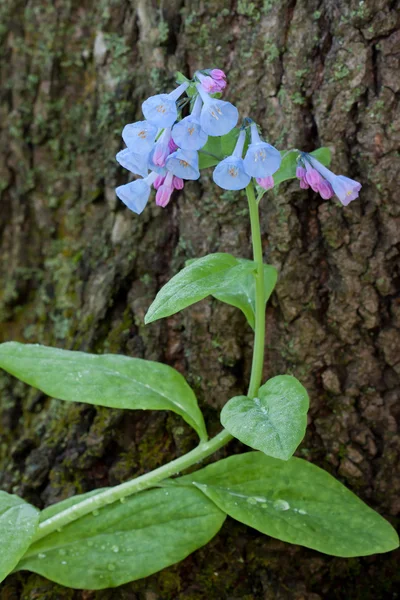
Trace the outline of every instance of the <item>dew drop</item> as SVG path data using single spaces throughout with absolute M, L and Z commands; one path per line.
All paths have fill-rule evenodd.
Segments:
M 39 553 L 38 556 L 39 559 L 43 559 L 46 558 L 46 554 L 42 553 Z
M 61 561 L 62 566 L 63 565 L 66 565 L 67 563 L 67 561 Z
M 92 510 L 92 515 L 94 516 L 98 516 L 99 514 L 99 510 L 94 510 L 93 512 Z
M 117 545 L 113 545 L 115 546 L 111 546 L 113 547 L 111 548 L 113 552 L 118 553 L 119 551 L 119 547 Z
M 115 569 L 115 567 L 111 562 L 107 567 L 109 571 L 114 571 Z
M 306 515 L 307 514 L 306 511 L 302 509 L 298 509 L 298 513 L 302 515 Z
M 64 549 L 60 549 L 59 552 L 59 554 L 63 556 L 64 555 L 66 555 L 66 551 Z
M 286 501 L 282 499 L 277 499 L 274 503 L 273 505 L 275 509 L 282 511 L 285 511 L 289 509 L 290 508 L 290 504 Z
M 248 497 L 246 501 L 248 502 L 246 503 L 253 505 L 257 504 L 257 502 L 256 498 L 252 497 Z

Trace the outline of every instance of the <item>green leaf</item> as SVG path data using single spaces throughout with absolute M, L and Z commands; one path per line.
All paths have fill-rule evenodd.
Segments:
M 215 166 L 227 156 L 232 154 L 236 144 L 240 129 L 234 127 L 227 135 L 215 137 L 210 135 L 206 144 L 199 152 L 199 169 Z
M 29 546 L 35 534 L 39 520 L 39 511 L 34 507 L 15 495 L 11 495 L 1 490 L 0 493 L 0 583 L 12 571 Z
M 215 253 L 203 257 L 192 262 L 171 279 L 159 292 L 147 312 L 145 319 L 146 325 L 158 319 L 172 315 L 210 295 L 222 292 L 226 286 L 230 286 L 244 273 L 248 273 L 255 270 L 255 264 L 250 261 L 241 261 L 226 253 Z
M 231 434 L 242 442 L 255 449 L 260 450 L 269 456 L 283 460 L 287 460 L 291 457 L 304 436 L 307 424 L 307 413 L 309 406 L 309 400 L 307 392 L 300 382 L 294 377 L 287 375 L 273 377 L 259 389 L 258 397 L 254 398 L 243 396 L 233 397 L 223 408 L 221 414 L 221 423 Z
M 59 349 L 44 346 L 7 342 L 0 345 L 0 367 L 26 383 L 41 390 L 47 395 L 60 400 L 86 403 L 120 409 L 139 409 L 170 410 L 178 414 L 190 425 L 194 428 L 203 440 L 207 437 L 204 421 L 194 393 L 180 373 L 168 366 L 160 363 L 111 354 L 97 355 Z
M 118 502 L 103 508 L 93 514 L 87 515 L 64 527 L 61 532 L 55 532 L 33 544 L 18 565 L 18 570 L 26 569 L 40 574 L 62 585 L 73 588 L 93 590 L 114 587 L 145 577 L 179 561 L 207 543 L 219 530 L 225 519 L 225 514 L 195 488 L 154 489 L 131 496 L 123 503 Z
M 222 152 L 221 143 L 221 137 L 213 137 L 209 136 L 207 142 L 203 148 L 199 150 L 199 170 L 217 165 L 224 157 Z
M 282 151 L 280 155 L 284 156 L 279 170 L 273 175 L 275 187 L 284 181 L 296 177 L 297 160 L 299 153 L 296 149 L 291 151 Z M 331 160 L 331 153 L 328 147 L 323 147 L 309 153 L 323 164 L 323 165 L 328 166 Z
M 216 299 L 238 308 L 243 312 L 250 326 L 254 329 L 255 325 L 255 278 L 253 274 L 246 271 L 242 273 L 234 280 L 225 286 L 222 291 L 212 294 Z M 267 302 L 275 286 L 277 279 L 277 270 L 272 265 L 264 265 L 264 277 L 265 301 Z M 242 264 L 253 262 L 246 259 L 237 259 Z
M 391 525 L 327 472 L 304 460 L 293 457 L 287 463 L 258 452 L 250 452 L 221 460 L 187 476 L 179 478 L 174 482 L 187 485 L 193 483 L 222 510 L 232 517 L 266 534 L 284 541 L 305 546 L 330 555 L 345 557 L 363 556 L 390 551 L 398 547 L 398 537 Z

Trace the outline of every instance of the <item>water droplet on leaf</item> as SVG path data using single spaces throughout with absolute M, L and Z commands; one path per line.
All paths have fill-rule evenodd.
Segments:
M 282 499 L 277 499 L 274 503 L 273 505 L 275 509 L 282 511 L 285 511 L 289 509 L 290 508 L 290 504 L 286 501 Z

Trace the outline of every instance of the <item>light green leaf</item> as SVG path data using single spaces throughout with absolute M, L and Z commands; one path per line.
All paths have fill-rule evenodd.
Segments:
M 219 461 L 189 475 L 175 480 L 176 484 L 194 484 L 222 510 L 232 517 L 266 534 L 284 541 L 305 546 L 330 555 L 345 557 L 363 556 L 390 551 L 398 547 L 398 536 L 390 524 L 325 471 L 302 459 L 292 457 L 287 463 L 258 452 L 249 452 Z
M 281 155 L 284 156 L 279 170 L 273 175 L 275 187 L 276 187 L 285 180 L 291 179 L 296 177 L 297 158 L 300 154 L 297 150 L 287 152 L 285 151 L 281 152 Z M 331 159 L 331 153 L 328 147 L 323 147 L 309 153 L 324 165 L 329 166 Z
M 97 355 L 59 349 L 44 346 L 8 342 L 0 345 L 0 367 L 26 383 L 59 400 L 86 403 L 120 409 L 137 409 L 170 410 L 178 414 L 190 425 L 194 428 L 203 440 L 207 437 L 203 418 L 193 391 L 179 372 L 168 366 L 160 363 L 111 354 Z
M 35 535 L 39 518 L 39 511 L 34 507 L 15 495 L 11 495 L 1 490 L 0 492 L 0 583 L 12 571 L 29 546 L 34 535 Z
M 145 324 L 150 323 L 158 319 L 172 315 L 210 295 L 221 293 L 226 287 L 230 287 L 243 273 L 248 273 L 255 270 L 255 265 L 250 261 L 241 261 L 226 253 L 214 253 L 193 261 L 176 275 L 158 292 L 145 317 Z
M 291 457 L 304 436 L 307 424 L 307 413 L 309 406 L 309 400 L 307 392 L 300 382 L 294 377 L 287 375 L 273 377 L 261 387 L 256 398 L 250 398 L 245 396 L 233 397 L 223 408 L 221 414 L 221 423 L 231 434 L 242 442 L 255 449 L 260 450 L 269 456 L 283 460 L 287 460 Z
M 225 514 L 196 489 L 176 488 L 154 489 L 131 496 L 123 503 L 118 502 L 103 508 L 94 514 L 87 515 L 64 527 L 61 532 L 55 532 L 33 544 L 17 566 L 18 570 L 26 569 L 40 574 L 55 582 L 68 587 L 91 590 L 115 587 L 145 577 L 179 561 L 207 543 L 219 530 L 225 519 Z
M 254 330 L 255 324 L 255 278 L 253 273 L 243 272 L 240 276 L 224 287 L 223 291 L 212 294 L 216 299 L 238 308 L 244 313 L 249 324 Z M 277 270 L 272 265 L 264 265 L 264 277 L 265 301 L 267 302 L 275 286 L 277 279 Z M 253 262 L 246 259 L 237 259 L 243 264 Z

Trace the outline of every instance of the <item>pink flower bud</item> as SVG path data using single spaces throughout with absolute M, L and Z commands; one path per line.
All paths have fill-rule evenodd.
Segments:
M 301 189 L 309 189 L 310 186 L 304 178 L 301 178 L 299 184 Z
M 164 183 L 165 177 L 165 176 L 158 175 L 155 180 L 153 184 L 154 189 L 158 190 L 160 186 Z
M 218 81 L 221 80 L 225 80 L 226 78 L 226 74 L 220 69 L 212 69 L 210 72 L 210 76 L 214 79 Z
M 274 187 L 274 183 L 273 176 L 267 176 L 269 177 L 261 178 L 256 178 L 256 182 L 263 188 L 267 190 L 272 188 Z
M 323 179 L 318 188 L 318 190 L 320 194 L 323 199 L 329 199 L 333 197 L 334 193 L 333 189 L 330 183 Z
M 172 194 L 173 188 L 170 187 L 164 184 L 162 185 L 161 185 L 157 191 L 156 196 L 156 205 L 164 208 L 169 202 Z
M 175 189 L 179 190 L 183 189 L 184 185 L 184 180 L 181 178 L 174 176 L 173 179 L 173 185 Z
M 306 170 L 301 166 L 299 164 L 296 169 L 296 177 L 300 179 L 304 178 L 306 174 Z

